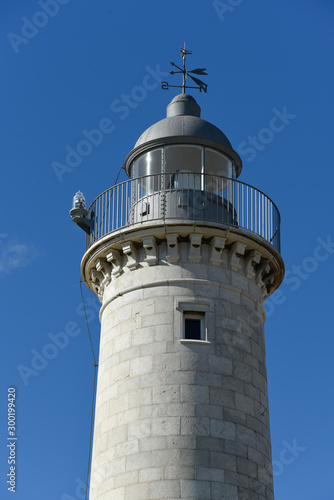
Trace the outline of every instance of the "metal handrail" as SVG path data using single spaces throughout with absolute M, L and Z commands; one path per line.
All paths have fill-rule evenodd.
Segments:
M 102 193 L 93 201 L 88 210 L 88 217 L 94 220 L 94 227 L 86 239 L 86 249 L 105 235 L 135 224 L 149 222 L 155 220 L 172 220 L 203 221 L 219 223 L 223 226 L 235 227 L 244 232 L 252 233 L 268 241 L 280 253 L 280 214 L 274 202 L 261 191 L 245 183 L 232 179 L 214 175 L 177 172 L 175 173 L 150 175 L 128 180 L 113 186 Z

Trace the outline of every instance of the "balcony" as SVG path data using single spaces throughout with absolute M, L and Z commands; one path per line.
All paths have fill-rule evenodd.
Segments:
M 94 221 L 94 226 L 90 234 L 86 238 L 86 250 L 97 241 L 106 235 L 125 228 L 140 224 L 148 224 L 152 221 L 187 223 L 200 222 L 207 224 L 221 225 L 222 228 L 233 228 L 243 233 L 252 234 L 266 240 L 280 253 L 280 215 L 276 206 L 265 194 L 251 186 L 233 179 L 210 175 L 177 172 L 172 174 L 157 174 L 131 179 L 110 188 L 97 197 L 90 206 L 87 217 Z

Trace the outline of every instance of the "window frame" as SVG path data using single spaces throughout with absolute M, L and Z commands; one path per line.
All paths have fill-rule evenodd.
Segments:
M 205 316 L 205 312 L 194 311 L 190 311 L 186 310 L 183 313 L 183 340 L 201 341 L 206 340 Z M 200 334 L 199 338 L 188 336 L 187 335 L 187 328 L 186 324 L 188 319 L 191 320 L 198 320 L 199 322 Z
M 209 337 L 213 338 L 214 334 L 213 327 L 213 305 L 211 301 L 201 301 L 196 299 L 187 301 L 176 299 L 176 310 L 178 311 L 179 315 L 178 319 L 175 325 L 179 340 L 180 343 L 187 344 L 210 345 Z M 185 338 L 185 319 L 192 316 L 201 320 L 201 339 L 190 339 Z

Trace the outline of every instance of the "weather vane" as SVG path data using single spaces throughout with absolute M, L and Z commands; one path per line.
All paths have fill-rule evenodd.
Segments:
M 191 73 L 198 75 L 207 75 L 206 68 L 197 68 L 187 72 L 185 65 L 186 65 L 186 55 L 192 54 L 192 51 L 186 50 L 186 45 L 184 42 L 184 48 L 180 48 L 181 54 L 183 61 L 183 68 L 181 68 L 173 62 L 169 63 L 180 71 L 170 71 L 170 74 L 183 73 L 183 82 L 182 86 L 176 85 L 172 85 L 165 81 L 161 82 L 162 89 L 167 90 L 171 87 L 182 88 L 182 93 L 185 93 L 186 88 L 198 89 L 201 93 L 202 89 L 206 94 L 208 85 L 198 78 L 195 77 L 190 74 Z M 186 85 L 188 75 L 198 86 L 192 86 Z

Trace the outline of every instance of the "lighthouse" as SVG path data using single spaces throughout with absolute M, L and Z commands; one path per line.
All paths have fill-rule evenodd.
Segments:
M 183 75 L 182 92 L 171 100 L 165 117 L 145 130 L 126 157 L 124 167 L 129 179 L 106 190 L 86 208 L 84 195 L 80 192 L 75 196 L 71 216 L 86 233 L 86 250 L 81 263 L 82 278 L 88 287 L 101 300 L 101 333 L 91 474 L 90 500 L 206 500 L 273 500 L 273 484 L 264 331 L 265 314 L 263 304 L 282 282 L 285 268 L 280 253 L 280 215 L 274 202 L 258 189 L 239 181 L 243 163 L 226 136 L 219 128 L 202 118 L 200 106 L 188 92 L 187 77 L 202 91 L 207 87 L 197 76 L 205 74 L 203 67 L 189 72 L 184 68 L 187 52 L 182 48 L 183 68 L 173 64 Z M 163 89 L 173 86 L 163 81 Z

